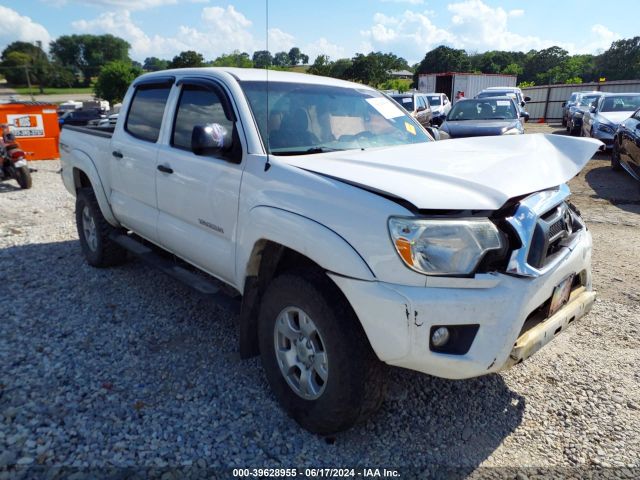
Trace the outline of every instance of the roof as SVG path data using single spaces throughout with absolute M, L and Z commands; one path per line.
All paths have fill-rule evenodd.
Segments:
M 431 75 L 440 76 L 463 75 L 487 76 L 515 77 L 518 75 L 508 74 L 483 73 L 465 72 L 443 72 L 441 73 L 423 73 L 418 76 L 427 76 Z
M 399 76 L 413 76 L 413 72 L 406 70 L 400 70 L 396 71 L 390 71 L 389 73 L 390 75 Z
M 268 79 L 271 82 L 287 82 L 336 86 L 347 88 L 373 89 L 366 85 L 346 81 L 329 77 L 317 76 L 304 73 L 262 69 L 227 67 L 203 67 L 201 68 L 190 68 L 163 70 L 149 73 L 143 75 L 139 78 L 149 79 L 155 76 L 165 77 L 168 75 L 182 76 L 215 74 L 226 73 L 231 75 L 239 81 L 264 81 Z

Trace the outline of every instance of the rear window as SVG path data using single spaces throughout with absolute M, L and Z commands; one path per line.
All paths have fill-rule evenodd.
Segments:
M 428 98 L 430 105 L 437 106 L 438 106 L 441 104 L 441 100 L 440 96 L 429 96 Z
M 414 110 L 414 105 L 413 96 L 391 96 L 392 99 L 397 103 L 403 107 L 410 112 Z
M 161 86 L 142 86 L 137 89 L 132 100 L 125 126 L 125 130 L 135 137 L 152 142 L 157 142 L 166 103 L 170 90 L 170 85 L 163 85 Z

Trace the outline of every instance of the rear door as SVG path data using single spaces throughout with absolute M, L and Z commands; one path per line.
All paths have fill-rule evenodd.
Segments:
M 637 110 L 632 117 L 626 120 L 623 124 L 625 127 L 622 140 L 623 141 L 622 150 L 626 154 L 624 159 L 635 172 L 636 174 L 640 175 L 640 110 Z
M 111 157 L 111 204 L 115 215 L 122 224 L 144 237 L 157 243 L 157 232 L 156 228 L 158 213 L 156 195 L 156 178 L 157 142 L 160 136 L 166 104 L 173 82 L 173 77 L 153 78 L 153 80 L 137 84 L 127 111 L 125 121 L 118 124 L 113 136 Z
M 159 214 L 158 230 L 162 246 L 168 250 L 215 276 L 229 282 L 235 282 L 235 242 L 239 195 L 243 166 L 240 136 L 234 134 L 234 143 L 238 148 L 235 155 L 227 154 L 195 155 L 191 148 L 191 137 L 194 125 L 203 126 L 218 123 L 231 132 L 236 123 L 231 101 L 222 84 L 212 80 L 192 78 L 179 81 L 180 93 L 175 110 L 169 122 L 172 128 L 167 140 L 159 147 L 158 164 L 164 171 L 155 171 Z

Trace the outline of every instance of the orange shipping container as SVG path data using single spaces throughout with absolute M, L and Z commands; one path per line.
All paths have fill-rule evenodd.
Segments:
M 38 102 L 16 102 L 12 103 L 0 103 L 0 122 L 14 125 L 12 130 L 15 134 L 18 142 L 23 150 L 32 153 L 26 159 L 31 160 L 55 159 L 59 158 L 59 136 L 60 132 L 56 110 L 56 105 Z

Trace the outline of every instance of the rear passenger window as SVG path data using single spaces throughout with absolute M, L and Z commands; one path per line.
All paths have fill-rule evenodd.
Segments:
M 172 134 L 172 146 L 191 151 L 191 141 L 193 128 L 197 125 L 203 126 L 214 123 L 218 123 L 231 132 L 233 126 L 232 122 L 226 118 L 222 104 L 218 95 L 212 91 L 199 86 L 189 85 L 185 85 L 182 90 L 174 124 L 174 130 Z
M 167 85 L 159 86 L 142 86 L 137 88 L 131 103 L 125 126 L 125 130 L 135 137 L 152 142 L 156 142 L 158 138 L 165 106 L 171 87 Z

